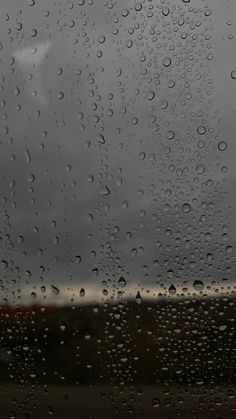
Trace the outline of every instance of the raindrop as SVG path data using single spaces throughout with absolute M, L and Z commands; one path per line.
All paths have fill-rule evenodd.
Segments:
M 227 325 L 221 325 L 220 327 L 219 325 L 219 330 L 222 331 L 226 330 L 227 329 Z
M 155 396 L 152 400 L 152 404 L 154 408 L 161 406 L 160 405 L 160 400 L 156 397 Z
M 202 125 L 198 127 L 197 126 L 197 131 L 199 135 L 204 135 L 206 132 L 206 128 Z
M 139 153 L 139 157 L 138 155 L 139 160 L 144 160 L 146 155 L 144 154 L 146 153 L 143 152 Z
M 103 144 L 105 144 L 105 139 L 103 135 L 103 134 L 99 133 L 97 136 L 97 139 L 98 143 Z
M 198 165 L 196 168 L 196 173 L 199 174 L 203 174 L 205 171 L 205 167 L 202 165 Z
M 186 203 L 185 202 L 182 206 L 182 211 L 185 213 L 189 213 L 191 211 L 191 207 L 190 204 Z
M 167 7 L 163 7 L 162 9 L 162 13 L 164 16 L 168 16 L 170 12 L 170 9 Z
M 105 42 L 105 36 L 104 35 L 100 35 L 98 39 L 98 41 L 101 45 L 102 44 Z
M 155 95 L 155 93 L 151 90 L 149 91 L 148 91 L 147 95 L 147 99 L 150 100 L 150 101 L 154 99 Z
M 142 298 L 139 291 L 138 291 L 136 295 L 136 302 L 137 304 L 141 304 L 142 302 Z
M 80 291 L 80 297 L 84 297 L 85 296 L 85 292 L 84 288 L 81 288 Z
M 235 69 L 231 71 L 231 78 L 234 80 L 236 80 L 236 69 Z
M 136 11 L 140 11 L 142 9 L 142 5 L 143 4 L 139 3 L 135 5 L 135 9 Z
M 118 285 L 121 287 L 125 287 L 126 285 L 126 281 L 122 276 L 118 281 Z
M 33 183 L 35 181 L 35 177 L 32 173 L 28 178 L 28 182 L 31 183 Z
M 171 295 L 175 295 L 176 293 L 176 287 L 172 284 L 169 288 L 169 294 Z
M 28 149 L 27 148 L 24 152 L 25 158 L 26 158 L 26 162 L 29 163 L 31 162 L 31 157 L 30 153 Z
M 100 189 L 100 194 L 104 196 L 108 196 L 110 193 L 110 192 L 109 188 L 105 185 Z
M 60 101 L 61 100 L 64 98 L 64 93 L 62 92 L 58 92 L 57 97 Z
M 169 130 L 167 133 L 167 138 L 170 140 L 174 139 L 175 135 L 175 132 L 173 130 Z
M 64 332 L 66 329 L 67 328 L 65 323 L 61 325 L 60 326 L 60 330 Z
M 49 415 L 53 415 L 54 414 L 54 410 L 52 406 L 50 405 L 48 405 L 47 410 L 47 411 Z
M 7 269 L 8 265 L 7 261 L 3 260 L 1 260 L 0 265 L 1 268 L 3 269 Z
M 75 257 L 76 263 L 81 263 L 81 256 L 80 255 L 76 255 L 76 259 Z
M 225 141 L 221 141 L 218 143 L 218 147 L 219 151 L 225 151 L 227 147 L 227 143 Z
M 165 57 L 163 60 L 163 66 L 168 67 L 170 66 L 172 61 L 171 61 L 170 57 Z
M 193 284 L 194 289 L 198 291 L 199 291 L 203 290 L 204 286 L 204 283 L 200 280 L 195 280 Z
M 53 293 L 53 294 L 58 295 L 59 294 L 59 290 L 56 286 L 52 285 L 51 284 L 51 289 Z

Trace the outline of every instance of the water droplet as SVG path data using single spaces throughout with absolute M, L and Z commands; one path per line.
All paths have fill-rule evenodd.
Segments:
M 185 213 L 189 213 L 191 211 L 191 207 L 190 204 L 186 203 L 185 202 L 182 206 L 182 211 Z
M 236 69 L 235 69 L 231 71 L 231 78 L 234 80 L 236 80 Z
M 75 257 L 76 263 L 81 263 L 81 256 L 80 255 L 76 255 L 76 259 Z
M 80 291 L 80 297 L 84 297 L 85 296 L 85 292 L 84 288 L 81 288 Z
M 163 66 L 168 67 L 170 66 L 172 61 L 171 61 L 170 57 L 165 57 L 162 62 L 163 62 Z
M 61 100 L 64 98 L 64 93 L 62 92 L 58 92 L 57 97 L 60 101 Z
M 160 405 L 160 400 L 156 397 L 155 396 L 152 400 L 152 404 L 154 408 L 161 406 Z
M 102 44 L 106 41 L 104 40 L 106 39 L 104 35 L 100 35 L 98 39 L 98 41 L 101 45 Z
M 168 16 L 170 12 L 170 9 L 167 7 L 163 7 L 162 9 L 162 13 L 164 16 Z
M 225 151 L 227 147 L 227 143 L 225 141 L 221 141 L 218 143 L 218 147 L 219 151 Z
M 26 158 L 26 162 L 29 163 L 31 162 L 31 157 L 30 153 L 28 149 L 27 148 L 24 152 L 25 158 Z
M 204 14 L 205 14 L 206 17 L 210 16 L 212 13 L 213 12 L 209 9 L 206 9 Z
M 65 331 L 67 327 L 65 323 L 60 325 L 60 329 L 63 333 Z
M 167 133 L 167 138 L 170 140 L 174 139 L 175 135 L 175 132 L 173 130 L 169 130 Z
M 144 160 L 146 155 L 144 154 L 146 153 L 143 152 L 139 153 L 139 157 L 138 155 L 139 160 Z
M 100 189 L 100 194 L 104 196 L 108 196 L 110 193 L 110 192 L 109 188 L 105 185 Z
M 1 268 L 3 269 L 7 269 L 8 265 L 7 261 L 3 260 L 1 260 L 0 265 Z
M 57 295 L 59 294 L 59 290 L 56 286 L 52 285 L 51 284 L 51 289 L 54 294 Z
M 195 280 L 193 284 L 194 289 L 198 291 L 200 291 L 204 289 L 204 283 L 200 280 Z
M 118 285 L 121 287 L 125 287 L 126 285 L 126 281 L 122 276 L 118 281 Z
M 203 174 L 205 171 L 205 167 L 202 165 L 198 165 L 196 168 L 196 173 L 199 174 Z
M 33 183 L 35 181 L 35 177 L 32 173 L 28 178 L 28 182 L 31 183 Z
M 101 144 L 105 144 L 105 139 L 103 135 L 104 134 L 99 133 L 97 136 L 97 141 Z
M 141 304 L 142 302 L 142 298 L 140 292 L 138 291 L 136 295 L 136 302 L 137 304 Z
M 227 325 L 221 325 L 220 327 L 219 325 L 219 330 L 222 331 L 226 330 L 227 329 Z
M 135 10 L 138 11 L 140 11 L 142 8 L 142 4 L 141 3 L 137 3 L 135 6 Z
M 202 125 L 198 127 L 197 126 L 197 131 L 199 135 L 204 135 L 206 132 L 206 128 Z
M 49 415 L 53 415 L 54 414 L 54 410 L 52 406 L 50 405 L 48 405 L 47 410 L 47 411 Z
M 175 295 L 176 293 L 176 288 L 172 283 L 171 286 L 169 288 L 169 294 L 171 295 Z
M 154 99 L 155 95 L 155 93 L 151 90 L 149 91 L 148 91 L 147 95 L 147 99 L 150 100 L 150 101 Z

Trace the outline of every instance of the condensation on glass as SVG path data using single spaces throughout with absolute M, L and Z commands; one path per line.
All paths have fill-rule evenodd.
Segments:
M 235 386 L 235 214 L 236 48 L 236 2 L 232 0 L 1 0 L 0 9 L 0 185 L 0 417 L 5 418 L 116 418 L 172 418 L 233 419 L 236 415 Z

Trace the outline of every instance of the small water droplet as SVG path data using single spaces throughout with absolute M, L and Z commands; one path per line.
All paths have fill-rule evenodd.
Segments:
M 80 297 L 84 297 L 85 296 L 85 292 L 84 288 L 81 288 L 80 291 Z
M 175 135 L 175 132 L 173 130 L 169 130 L 167 133 L 167 138 L 170 140 L 174 139 Z
M 235 69 L 231 71 L 231 78 L 234 80 L 236 80 L 236 69 Z
M 102 44 L 104 43 L 106 39 L 104 35 L 100 35 L 98 39 L 98 41 L 101 45 Z
M 163 66 L 168 67 L 170 66 L 172 62 L 170 58 L 171 57 L 165 57 L 162 62 L 163 64 Z
M 161 406 L 160 405 L 160 400 L 156 397 L 155 396 L 152 400 L 152 404 L 154 408 Z
M 169 288 L 169 294 L 171 295 L 175 295 L 176 293 L 176 288 L 172 283 L 171 286 Z
M 59 290 L 56 286 L 52 285 L 51 284 L 51 289 L 54 294 L 57 295 L 59 294 Z
M 189 213 L 191 211 L 191 207 L 190 204 L 186 203 L 185 202 L 182 206 L 182 211 L 185 213 Z
M 218 143 L 218 147 L 219 151 L 225 151 L 227 147 L 227 143 L 225 141 L 221 141 Z
M 62 92 L 58 92 L 57 97 L 60 101 L 61 100 L 64 98 L 64 93 Z
M 138 291 L 136 295 L 136 302 L 137 304 L 141 304 L 142 302 L 142 298 L 140 292 Z
M 100 194 L 104 196 L 108 196 L 110 193 L 110 192 L 109 188 L 105 185 L 100 189 Z
M 26 158 L 26 162 L 29 163 L 31 162 L 31 157 L 30 153 L 28 149 L 27 148 L 24 152 L 25 158 Z
M 118 285 L 121 287 L 125 287 L 126 285 L 126 281 L 122 276 L 118 281 Z
M 60 329 L 63 333 L 65 331 L 67 327 L 65 323 L 64 323 L 60 325 Z
M 154 99 L 155 95 L 155 93 L 151 90 L 149 91 L 148 91 L 147 95 L 147 99 L 150 100 L 150 101 Z
M 206 128 L 202 125 L 198 127 L 197 126 L 197 131 L 199 135 L 204 135 L 206 132 Z
M 47 411 L 49 415 L 53 415 L 54 413 L 54 408 L 50 405 L 48 405 L 47 410 Z
M 1 268 L 3 269 L 7 269 L 8 265 L 7 261 L 3 260 L 1 260 L 0 265 Z

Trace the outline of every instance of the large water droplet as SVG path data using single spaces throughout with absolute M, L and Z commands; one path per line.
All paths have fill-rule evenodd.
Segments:
M 199 291 L 203 290 L 204 286 L 204 283 L 200 280 L 195 280 L 193 284 L 194 289 L 198 291 Z

